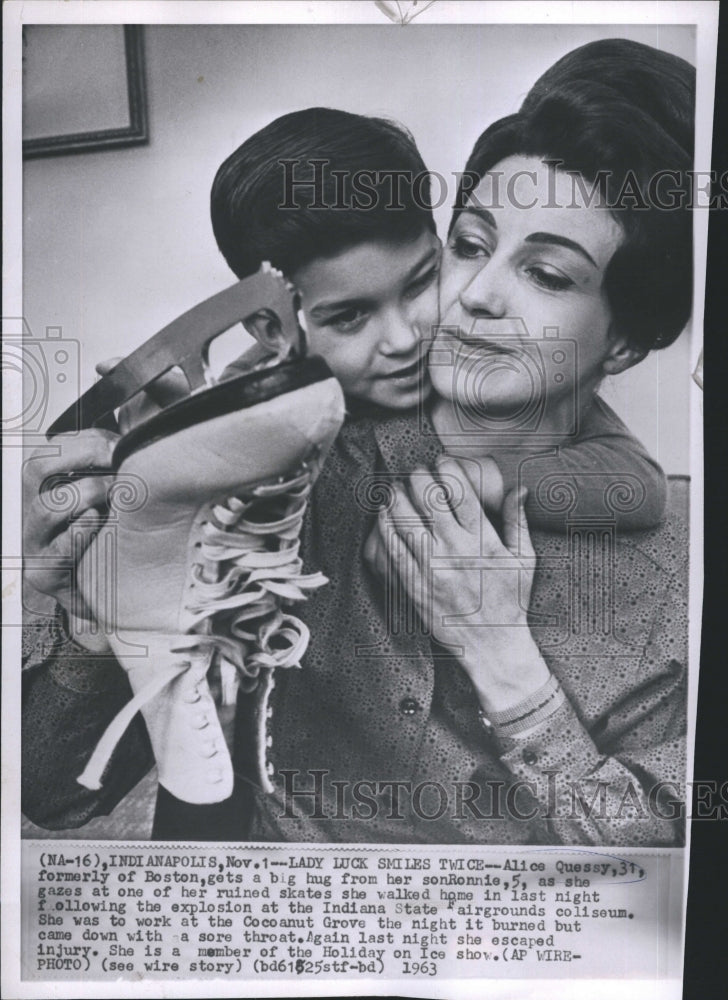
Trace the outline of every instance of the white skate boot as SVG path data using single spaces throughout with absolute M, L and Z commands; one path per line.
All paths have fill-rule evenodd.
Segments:
M 308 631 L 290 609 L 327 580 L 320 574 L 304 574 L 298 552 L 300 531 L 311 486 L 344 418 L 341 387 L 320 358 L 303 358 L 299 330 L 290 321 L 276 325 L 275 353 L 261 369 L 185 397 L 121 438 L 113 459 L 120 479 L 143 484 L 147 497 L 134 511 L 115 510 L 77 567 L 80 593 L 108 635 L 112 649 L 129 676 L 134 697 L 107 729 L 79 781 L 88 787 L 97 788 L 114 747 L 137 711 L 142 710 L 157 762 L 160 783 L 178 799 L 192 803 L 221 802 L 233 792 L 233 770 L 209 682 L 219 679 L 224 703 L 233 704 L 239 684 L 252 690 L 262 671 L 298 666 L 308 644 Z M 112 373 L 94 387 L 96 399 L 79 401 L 84 423 L 96 421 L 104 404 L 99 389 L 110 378 L 112 406 L 119 405 Z M 267 318 L 281 319 L 282 308 L 252 297 L 237 314 L 243 318 L 264 308 Z M 278 274 L 267 273 L 277 295 L 292 299 Z M 63 417 L 52 430 L 62 429 Z

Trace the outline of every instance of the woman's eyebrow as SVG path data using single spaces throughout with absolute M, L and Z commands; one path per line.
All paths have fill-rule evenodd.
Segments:
M 580 254 L 584 257 L 597 269 L 598 265 L 585 248 L 575 241 L 563 236 L 556 234 L 541 232 L 537 232 L 529 235 L 525 238 L 525 242 L 530 243 L 537 243 L 564 247 L 572 250 Z
M 575 241 L 561 235 L 543 232 L 536 232 L 526 237 L 524 242 L 560 246 L 574 251 L 584 256 L 595 268 L 599 268 L 596 262 L 583 246 Z M 463 213 L 475 215 L 496 231 L 498 227 L 494 217 L 491 212 L 486 209 L 475 206 L 468 206 L 463 209 Z

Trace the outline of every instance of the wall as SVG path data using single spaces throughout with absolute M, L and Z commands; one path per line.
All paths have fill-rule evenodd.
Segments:
M 57 326 L 81 344 L 81 389 L 92 383 L 94 362 L 106 357 L 126 354 L 176 315 L 230 283 L 230 275 L 215 246 L 208 217 L 208 193 L 217 165 L 249 134 L 285 111 L 321 104 L 398 118 L 412 130 L 428 166 L 448 177 L 461 168 L 476 137 L 493 119 L 512 112 L 540 73 L 568 50 L 593 39 L 620 35 L 661 47 L 693 60 L 694 35 L 690 28 L 563 26 L 380 26 L 258 26 L 148 26 L 145 31 L 151 141 L 148 147 L 30 161 L 25 166 L 24 207 L 25 316 L 35 336 L 43 336 L 46 326 Z M 668 472 L 687 472 L 689 339 L 685 338 L 605 388 L 605 394 Z M 48 415 L 52 416 L 72 401 L 77 385 L 55 386 Z M 448 224 L 445 206 L 437 214 L 441 230 Z

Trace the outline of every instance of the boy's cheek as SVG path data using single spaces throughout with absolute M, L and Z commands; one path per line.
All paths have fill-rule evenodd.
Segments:
M 448 266 L 443 262 L 440 273 L 438 291 L 438 319 L 441 323 L 445 321 L 445 317 L 453 306 L 457 299 L 459 287 L 459 281 L 451 266 Z
M 440 296 L 437 282 L 434 282 L 430 289 L 420 297 L 415 321 L 425 343 L 431 342 L 440 320 Z
M 417 314 L 410 319 L 413 328 L 419 338 L 418 350 L 420 359 L 426 361 L 429 352 L 436 340 L 440 323 L 437 297 L 430 304 L 430 308 L 420 308 Z

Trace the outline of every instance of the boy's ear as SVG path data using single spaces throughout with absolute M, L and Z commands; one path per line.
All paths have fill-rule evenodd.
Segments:
M 280 319 L 274 311 L 266 309 L 262 309 L 244 320 L 245 329 L 266 349 L 274 354 L 287 354 L 292 346 L 288 342 Z
M 612 334 L 609 350 L 602 364 L 604 375 L 616 375 L 630 368 L 644 359 L 648 351 L 633 347 L 622 337 Z

